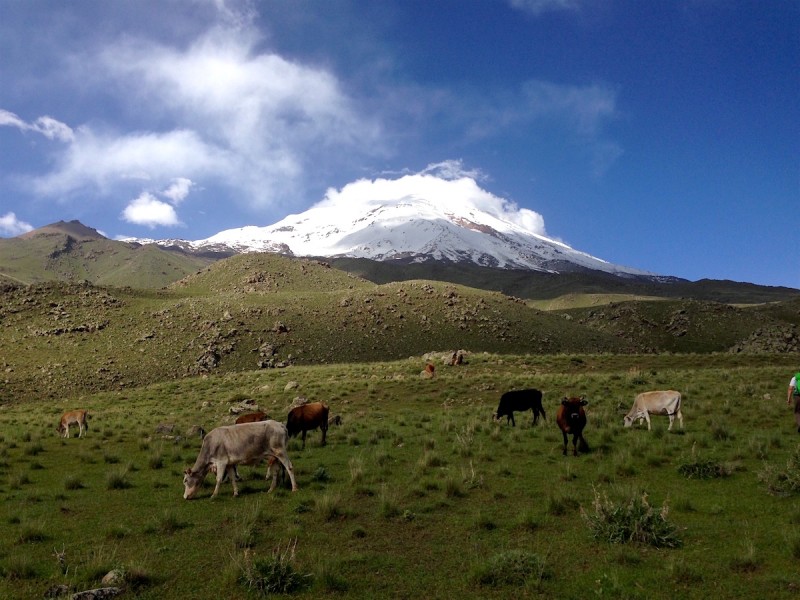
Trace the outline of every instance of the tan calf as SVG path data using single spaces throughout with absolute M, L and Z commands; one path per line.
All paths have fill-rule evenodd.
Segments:
M 79 438 L 83 436 L 84 428 L 87 432 L 89 429 L 88 422 L 89 414 L 87 410 L 72 410 L 74 411 L 65 412 L 61 417 L 57 430 L 63 437 L 68 438 L 70 437 L 70 433 L 69 429 L 71 425 L 77 425 L 79 428 Z

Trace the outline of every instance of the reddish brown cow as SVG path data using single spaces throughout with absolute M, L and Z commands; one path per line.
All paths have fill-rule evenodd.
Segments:
M 235 423 L 236 424 L 248 423 L 268 420 L 270 418 L 265 412 L 257 411 L 259 412 L 250 413 L 241 415 L 236 418 Z
M 326 445 L 326 434 L 328 427 L 328 420 L 329 408 L 327 404 L 323 402 L 315 402 L 301 405 L 294 408 L 289 412 L 287 420 L 287 428 L 289 437 L 293 437 L 302 432 L 303 448 L 305 447 L 306 433 L 308 431 L 320 428 L 322 432 L 322 445 Z
M 428 377 L 432 378 L 435 374 L 435 367 L 434 365 L 430 363 L 426 363 L 424 371 Z
M 579 398 L 570 398 L 564 397 L 557 411 L 556 420 L 558 425 L 562 432 L 563 438 L 563 454 L 565 457 L 567 453 L 568 437 L 570 433 L 573 437 L 573 452 L 574 456 L 578 456 L 578 451 L 587 452 L 589 449 L 588 445 L 583 436 L 583 431 L 586 425 L 587 421 L 586 415 L 583 407 L 589 403 L 583 396 Z M 577 445 L 580 440 L 580 446 Z

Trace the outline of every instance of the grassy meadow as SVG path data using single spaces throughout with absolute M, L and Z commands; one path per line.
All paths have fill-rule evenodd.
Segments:
M 800 590 L 799 436 L 785 401 L 786 384 L 798 365 L 792 355 L 528 355 L 470 354 L 466 365 L 449 368 L 437 357 L 435 378 L 422 379 L 423 357 L 387 362 L 318 365 L 211 375 L 51 401 L 7 403 L 0 407 L 0 598 L 41 598 L 58 584 L 75 591 L 98 587 L 104 574 L 118 568 L 129 598 L 253 598 L 282 590 L 297 598 L 521 598 L 796 598 Z M 182 470 L 194 462 L 202 441 L 185 433 L 195 424 L 209 429 L 232 422 L 230 408 L 249 398 L 278 420 L 285 420 L 287 406 L 298 396 L 326 401 L 344 423 L 329 430 L 327 447 L 320 446 L 320 432 L 310 432 L 305 450 L 293 439 L 288 447 L 300 490 L 294 494 L 284 487 L 267 496 L 263 467 L 243 467 L 239 498 L 227 482 L 213 502 L 211 475 L 197 500 L 183 501 Z M 683 392 L 685 429 L 667 432 L 667 417 L 653 417 L 653 427 L 622 428 L 622 418 L 638 391 L 673 388 Z M 563 395 L 587 395 L 589 453 L 564 457 L 554 412 Z M 502 391 L 526 386 L 543 389 L 547 420 L 533 428 L 529 414 L 516 414 L 517 428 L 490 419 Z M 89 408 L 90 429 L 83 439 L 60 439 L 54 428 L 63 410 Z M 173 433 L 156 433 L 158 424 L 174 424 Z

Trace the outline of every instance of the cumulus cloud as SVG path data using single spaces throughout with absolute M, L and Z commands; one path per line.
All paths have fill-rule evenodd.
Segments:
M 322 161 L 316 159 L 360 154 L 362 147 L 376 147 L 378 128 L 374 121 L 363 117 L 332 72 L 292 61 L 275 54 L 256 50 L 258 38 L 250 29 L 216 27 L 185 49 L 141 40 L 125 40 L 104 49 L 93 67 L 98 87 L 112 80 L 121 89 L 137 91 L 129 98 L 135 105 L 159 106 L 159 121 L 174 124 L 173 130 L 162 133 L 135 134 L 136 141 L 160 143 L 164 138 L 187 143 L 182 155 L 197 161 L 179 164 L 163 156 L 157 160 L 164 166 L 143 170 L 163 173 L 171 165 L 173 174 L 189 175 L 195 181 L 211 177 L 238 191 L 238 195 L 255 207 L 268 206 L 301 190 L 305 180 Z M 75 163 L 67 162 L 54 179 L 91 180 L 97 177 Z M 121 140 L 94 136 L 92 150 L 98 149 L 98 141 L 117 148 Z M 142 164 L 135 160 L 128 170 L 140 170 Z M 210 164 L 206 158 L 213 153 L 215 160 Z M 83 144 L 80 135 L 75 144 Z
M 23 131 L 32 131 L 43 135 L 49 139 L 65 142 L 71 142 L 74 138 L 74 132 L 69 126 L 48 116 L 43 116 L 38 118 L 32 123 L 28 123 L 12 112 L 0 108 L 0 126 L 10 126 L 15 127 Z
M 180 225 L 181 223 L 173 206 L 166 202 L 160 200 L 148 192 L 143 192 L 140 196 L 135 199 L 124 209 L 122 217 L 126 221 L 133 224 L 142 225 L 146 226 L 152 229 L 158 226 L 171 226 Z
M 75 141 L 56 160 L 56 169 L 50 173 L 34 179 L 31 184 L 36 193 L 46 196 L 63 196 L 90 187 L 101 193 L 108 193 L 121 183 L 136 180 L 152 181 L 157 185 L 174 180 L 177 174 L 193 178 L 205 173 L 220 174 L 232 160 L 224 149 L 205 143 L 195 132 L 187 130 L 175 130 L 164 133 L 134 133 L 130 134 L 96 133 L 85 126 L 76 131 Z
M 481 187 L 476 179 L 479 172 L 467 169 L 456 159 L 429 165 L 419 173 L 406 175 L 393 179 L 384 178 L 361 179 L 346 185 L 339 190 L 331 188 L 326 193 L 325 198 L 312 208 L 330 210 L 339 213 L 363 214 L 382 205 L 396 203 L 408 198 L 419 199 L 427 201 L 442 211 L 457 214 L 468 214 L 471 209 L 486 213 L 503 222 L 519 227 L 537 235 L 547 236 L 543 216 L 532 210 L 520 207 L 514 202 L 495 195 Z
M 30 231 L 34 229 L 29 223 L 19 220 L 14 212 L 9 212 L 4 215 L 0 216 L 0 232 L 5 236 L 13 237 Z
M 162 195 L 169 199 L 174 204 L 180 204 L 188 195 L 194 183 L 189 179 L 181 177 L 173 180 L 173 181 L 167 189 L 162 192 Z

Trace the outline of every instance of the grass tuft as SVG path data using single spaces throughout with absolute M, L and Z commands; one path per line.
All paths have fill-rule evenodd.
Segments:
M 294 566 L 297 540 L 287 543 L 285 548 L 278 546 L 269 558 L 253 558 L 251 553 L 245 552 L 242 562 L 238 565 L 241 573 L 240 582 L 251 591 L 263 596 L 274 594 L 290 594 L 300 591 L 309 587 L 313 579 L 313 575 L 299 573 Z
M 475 570 L 472 576 L 473 582 L 480 586 L 493 588 L 511 586 L 521 587 L 531 585 L 537 585 L 547 577 L 544 560 L 536 554 L 523 550 L 510 550 L 495 555 Z

